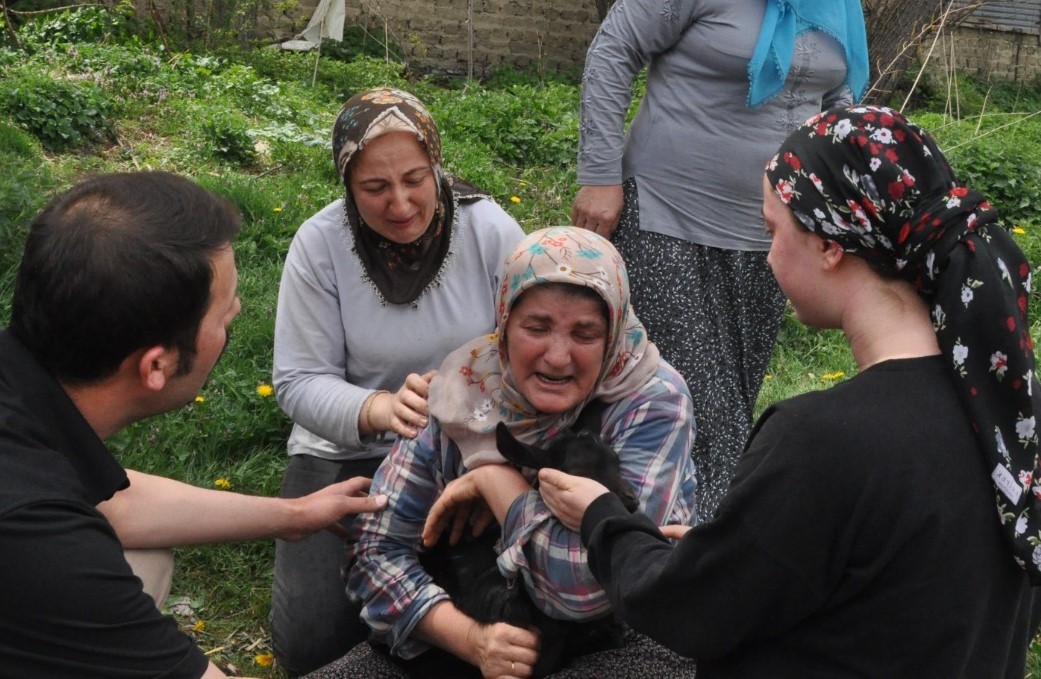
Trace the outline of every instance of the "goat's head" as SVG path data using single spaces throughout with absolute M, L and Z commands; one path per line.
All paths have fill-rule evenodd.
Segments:
M 631 486 L 621 475 L 618 454 L 597 435 L 587 431 L 577 432 L 566 430 L 555 437 L 543 448 L 523 443 L 516 439 L 505 424 L 500 422 L 496 428 L 496 442 L 499 452 L 510 462 L 518 466 L 540 469 L 546 467 L 557 469 L 570 474 L 591 478 L 601 483 L 618 496 L 629 511 L 636 511 L 639 507 L 639 502 Z

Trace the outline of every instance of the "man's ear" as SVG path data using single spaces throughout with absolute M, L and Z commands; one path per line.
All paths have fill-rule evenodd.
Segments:
M 178 363 L 178 351 L 158 345 L 142 351 L 137 362 L 137 370 L 141 385 L 146 389 L 152 391 L 161 391 L 165 386 L 169 378 L 175 373 Z

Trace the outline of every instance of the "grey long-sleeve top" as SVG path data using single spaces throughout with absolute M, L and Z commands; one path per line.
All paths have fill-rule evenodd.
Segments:
M 766 250 L 770 246 L 761 219 L 763 167 L 788 133 L 819 111 L 853 102 L 845 81 L 846 69 L 842 47 L 833 38 L 815 30 L 800 34 L 784 91 L 758 107 L 749 109 L 747 67 L 754 50 L 765 9 L 764 0 L 618 0 L 600 27 L 588 50 L 583 80 L 578 176 L 579 185 L 614 185 L 635 176 L 638 189 L 640 228 L 712 247 L 739 250 Z M 625 116 L 631 102 L 634 78 L 647 65 L 646 92 L 627 136 L 623 140 Z
M 335 460 L 372 458 L 385 455 L 393 441 L 371 436 L 361 437 L 357 426 L 361 407 L 373 389 L 398 390 L 409 373 L 424 373 L 439 366 L 445 355 L 472 338 L 494 329 L 494 298 L 500 265 L 524 234 L 517 222 L 492 200 L 482 200 L 458 206 L 448 257 L 439 278 L 417 301 L 418 306 L 382 304 L 353 251 L 353 237 L 343 224 L 342 200 L 332 202 L 305 222 L 298 230 L 287 254 L 280 286 L 275 331 L 273 380 L 279 405 L 294 422 L 288 445 L 289 454 L 309 454 Z

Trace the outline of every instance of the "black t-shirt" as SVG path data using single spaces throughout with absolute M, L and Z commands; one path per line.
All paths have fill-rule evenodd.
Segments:
M 152 677 L 197 679 L 206 671 L 208 660 L 171 618 L 161 615 L 124 558 L 122 547 L 110 524 L 94 507 L 128 484 L 126 475 L 60 387 L 6 330 L 0 330 L 0 675 L 23 678 L 86 677 L 106 678 Z
M 582 526 L 591 568 L 628 624 L 686 655 L 698 658 L 698 677 L 1023 677 L 1025 655 L 1034 631 L 1038 597 L 1002 539 L 990 476 L 941 357 L 886 361 L 827 391 L 803 395 L 775 405 L 762 415 L 714 520 L 694 528 L 672 549 L 643 516 L 628 516 L 610 496 L 598 499 L 587 512 Z

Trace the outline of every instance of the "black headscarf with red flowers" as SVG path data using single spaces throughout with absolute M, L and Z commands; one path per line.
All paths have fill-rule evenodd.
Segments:
M 840 245 L 845 250 L 913 283 L 929 306 L 938 341 L 991 472 L 1002 526 L 1017 562 L 1026 569 L 1033 584 L 1041 584 L 1041 471 L 1038 467 L 1038 417 L 1041 413 L 1041 392 L 1035 376 L 1035 357 L 1026 313 L 1031 284 L 1031 269 L 1025 255 L 1007 232 L 996 224 L 996 212 L 983 196 L 961 185 L 932 137 L 891 108 L 860 106 L 828 111 L 815 116 L 789 136 L 766 168 L 771 187 L 805 228 Z

